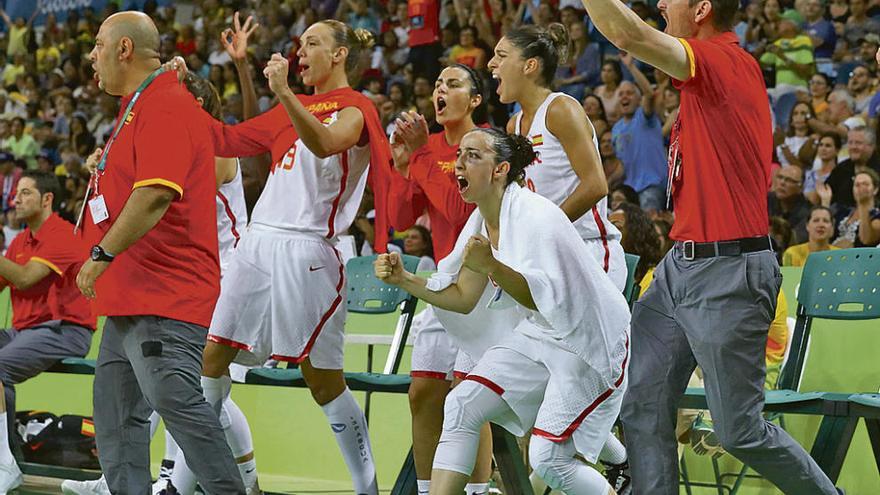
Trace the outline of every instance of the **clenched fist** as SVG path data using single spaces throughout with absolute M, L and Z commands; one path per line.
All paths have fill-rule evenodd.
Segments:
M 473 271 L 482 274 L 488 274 L 494 258 L 491 251 L 490 241 L 485 237 L 481 235 L 473 235 L 468 241 L 465 247 L 463 265 Z
M 268 81 L 270 89 L 277 95 L 289 90 L 288 81 L 289 61 L 280 54 L 275 52 L 267 63 L 263 72 Z
M 388 284 L 394 285 L 398 285 L 403 282 L 405 273 L 400 255 L 395 252 L 385 254 L 379 254 L 374 264 L 375 275 L 378 279 Z

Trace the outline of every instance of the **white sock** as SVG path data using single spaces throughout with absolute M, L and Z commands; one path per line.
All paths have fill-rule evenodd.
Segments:
M 170 433 L 166 429 L 165 434 L 165 453 L 163 459 L 164 460 L 174 461 L 176 457 L 179 450 L 179 446 L 178 445 Z
M 431 480 L 417 480 L 417 491 L 418 495 L 426 495 L 430 493 L 430 488 Z
M 238 468 L 246 489 L 256 488 L 257 484 L 257 480 L 256 463 L 255 459 L 251 459 L 251 460 L 236 464 Z
M 488 483 L 468 483 L 465 487 L 465 495 L 485 495 L 488 493 L 489 485 Z
M 219 416 L 221 411 L 221 405 L 230 394 L 231 390 L 231 378 L 225 375 L 218 378 L 214 378 L 203 376 L 201 378 L 201 384 L 204 395 L 207 401 Z
M 602 450 L 599 456 L 600 460 L 610 464 L 620 465 L 626 462 L 628 457 L 627 456 L 626 448 L 614 434 L 610 433 Z
M 10 450 L 8 433 L 8 423 L 7 412 L 5 411 L 0 412 L 0 464 L 6 464 L 15 463 L 15 459 Z M 0 393 L 4 393 L 1 390 Z
M 159 422 L 161 418 L 157 412 L 153 411 L 149 417 L 150 425 L 150 438 L 153 438 L 158 428 Z
M 246 417 L 237 405 L 230 397 L 223 402 L 220 418 L 221 426 L 234 457 L 237 459 L 253 453 L 253 446 L 252 437 Z M 257 479 L 256 462 L 254 458 L 237 465 L 246 489 L 257 488 Z
M 363 412 L 347 387 L 342 394 L 321 407 L 327 418 L 335 435 L 336 440 L 352 478 L 355 492 L 359 494 L 378 495 L 375 465 L 373 459 L 365 417 Z

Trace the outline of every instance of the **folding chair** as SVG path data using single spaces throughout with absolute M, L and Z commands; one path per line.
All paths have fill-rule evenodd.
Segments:
M 635 280 L 635 273 L 640 257 L 637 255 L 625 253 L 625 257 L 627 269 L 627 274 L 626 283 L 623 293 L 631 309 L 640 294 L 639 286 Z

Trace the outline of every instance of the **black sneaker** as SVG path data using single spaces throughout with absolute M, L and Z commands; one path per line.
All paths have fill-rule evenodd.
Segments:
M 604 474 L 609 483 L 618 495 L 631 495 L 631 478 L 628 473 L 628 469 L 629 467 L 627 462 L 620 464 L 612 464 L 600 461 L 605 468 Z

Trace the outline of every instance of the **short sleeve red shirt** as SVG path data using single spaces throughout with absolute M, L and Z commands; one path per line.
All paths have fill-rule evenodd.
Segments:
M 21 290 L 11 287 L 11 298 L 13 309 L 13 327 L 22 330 L 50 320 L 62 320 L 94 330 L 97 324 L 89 303 L 81 294 L 75 282 L 80 267 L 89 252 L 83 242 L 73 234 L 73 226 L 53 213 L 40 227 L 35 235 L 28 227 L 12 241 L 5 256 L 12 261 L 22 265 L 32 261 L 40 263 L 51 269 L 51 273 L 29 289 Z
M 670 236 L 673 240 L 707 242 L 768 235 L 767 191 L 769 186 L 772 151 L 772 133 L 769 101 L 760 67 L 751 55 L 739 47 L 736 35 L 729 32 L 704 40 L 690 39 L 680 40 L 686 49 L 691 65 L 689 80 L 672 82 L 681 92 L 681 103 L 678 121 L 673 128 L 669 153 L 670 176 L 676 218 Z
M 209 128 L 205 126 L 201 108 L 188 91 L 178 82 L 174 73 L 167 72 L 159 76 L 145 89 L 109 151 L 104 172 L 98 182 L 98 193 L 104 196 L 110 218 L 96 225 L 88 210 L 83 222 L 85 234 L 91 245 L 98 243 L 118 218 L 132 191 L 141 187 L 158 185 L 173 189 L 178 195 L 156 226 L 116 258 L 96 283 L 97 311 L 99 315 L 116 316 L 150 315 L 169 318 L 208 327 L 219 292 L 219 272 L 215 206 L 216 193 L 213 143 Z M 132 95 L 121 100 L 120 119 Z
M 413 47 L 439 42 L 440 38 L 439 13 L 440 5 L 437 0 L 408 0 L 408 16 L 410 25 L 408 33 L 408 46 Z

